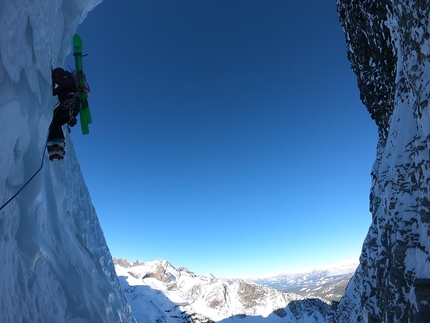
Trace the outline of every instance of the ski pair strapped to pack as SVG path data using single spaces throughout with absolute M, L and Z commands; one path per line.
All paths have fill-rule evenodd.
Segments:
M 83 71 L 82 54 L 82 40 L 79 35 L 75 34 L 73 38 L 73 42 L 75 62 L 76 78 L 77 78 L 78 94 L 80 101 L 80 120 L 82 132 L 84 134 L 89 134 L 89 127 L 88 125 L 92 123 L 92 119 L 88 102 L 88 94 L 90 90 L 89 86 L 87 86 L 85 75 Z

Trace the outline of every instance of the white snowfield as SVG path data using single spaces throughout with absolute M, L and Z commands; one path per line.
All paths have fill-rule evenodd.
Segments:
M 4 206 L 0 212 L 0 323 L 30 322 L 92 322 L 135 322 L 121 288 L 102 232 L 71 143 L 67 138 L 67 157 L 61 162 L 49 162 L 44 152 L 48 130 L 56 100 L 52 97 L 51 78 L 51 67 L 62 66 L 72 47 L 72 37 L 78 25 L 101 0 L 18 0 L 1 0 L 0 8 L 0 206 Z M 26 187 L 4 207 L 6 202 L 23 187 L 44 161 L 40 171 Z

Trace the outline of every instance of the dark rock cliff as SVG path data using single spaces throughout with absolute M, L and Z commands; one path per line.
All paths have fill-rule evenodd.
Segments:
M 367 236 L 364 242 L 358 270 L 349 284 L 345 295 L 339 304 L 337 322 L 430 322 L 430 197 L 429 193 L 430 179 L 429 145 L 430 137 L 430 116 L 428 102 L 430 94 L 430 1 L 421 0 L 411 1 L 337 0 L 339 19 L 346 36 L 347 54 L 356 77 L 362 101 L 375 121 L 379 132 L 376 159 L 372 171 L 372 186 L 370 196 L 370 210 L 372 214 L 372 222 Z

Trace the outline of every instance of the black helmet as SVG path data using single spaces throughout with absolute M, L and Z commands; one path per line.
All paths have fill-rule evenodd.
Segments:
M 52 72 L 52 75 L 59 74 L 59 73 L 63 73 L 64 71 L 64 69 L 60 67 L 55 68 Z

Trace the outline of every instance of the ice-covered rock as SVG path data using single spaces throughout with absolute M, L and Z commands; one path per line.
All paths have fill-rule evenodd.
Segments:
M 430 1 L 383 1 L 367 0 L 361 1 L 337 0 L 340 21 L 346 35 L 347 51 L 352 68 L 356 74 L 362 100 L 379 129 L 376 159 L 372 172 L 372 185 L 370 197 L 370 208 L 373 218 L 368 234 L 364 242 L 359 267 L 340 304 L 338 322 L 427 322 L 430 317 L 430 199 L 429 195 L 430 177 L 430 113 L 429 109 L 430 83 Z

